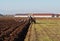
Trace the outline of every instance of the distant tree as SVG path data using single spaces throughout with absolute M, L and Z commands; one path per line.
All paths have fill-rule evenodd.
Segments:
M 1 13 L 0 16 L 3 16 Z
M 55 17 L 54 13 L 52 16 L 53 17 Z
M 37 23 L 36 22 L 34 18 L 30 16 L 30 18 L 31 22 Z
M 59 17 L 58 13 L 56 16 L 57 17 Z

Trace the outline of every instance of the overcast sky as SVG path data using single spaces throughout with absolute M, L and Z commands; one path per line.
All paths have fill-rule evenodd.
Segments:
M 5 14 L 9 14 L 22 13 L 33 12 L 31 13 L 35 12 L 48 13 L 60 13 L 60 0 L 0 0 L 0 13 Z

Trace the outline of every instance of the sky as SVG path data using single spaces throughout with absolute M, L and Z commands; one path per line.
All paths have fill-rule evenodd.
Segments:
M 60 0 L 0 0 L 0 13 L 3 14 L 10 14 L 23 13 L 60 13 Z

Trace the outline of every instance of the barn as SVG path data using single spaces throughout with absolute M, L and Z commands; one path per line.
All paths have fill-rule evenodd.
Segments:
M 32 15 L 35 17 L 52 17 L 52 14 L 48 13 L 36 13 Z

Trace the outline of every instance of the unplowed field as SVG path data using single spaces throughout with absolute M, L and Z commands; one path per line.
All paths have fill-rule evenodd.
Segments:
M 41 19 L 36 19 L 36 24 L 32 23 L 30 26 L 30 27 L 26 36 L 25 41 L 60 41 L 60 18 L 39 18 Z

